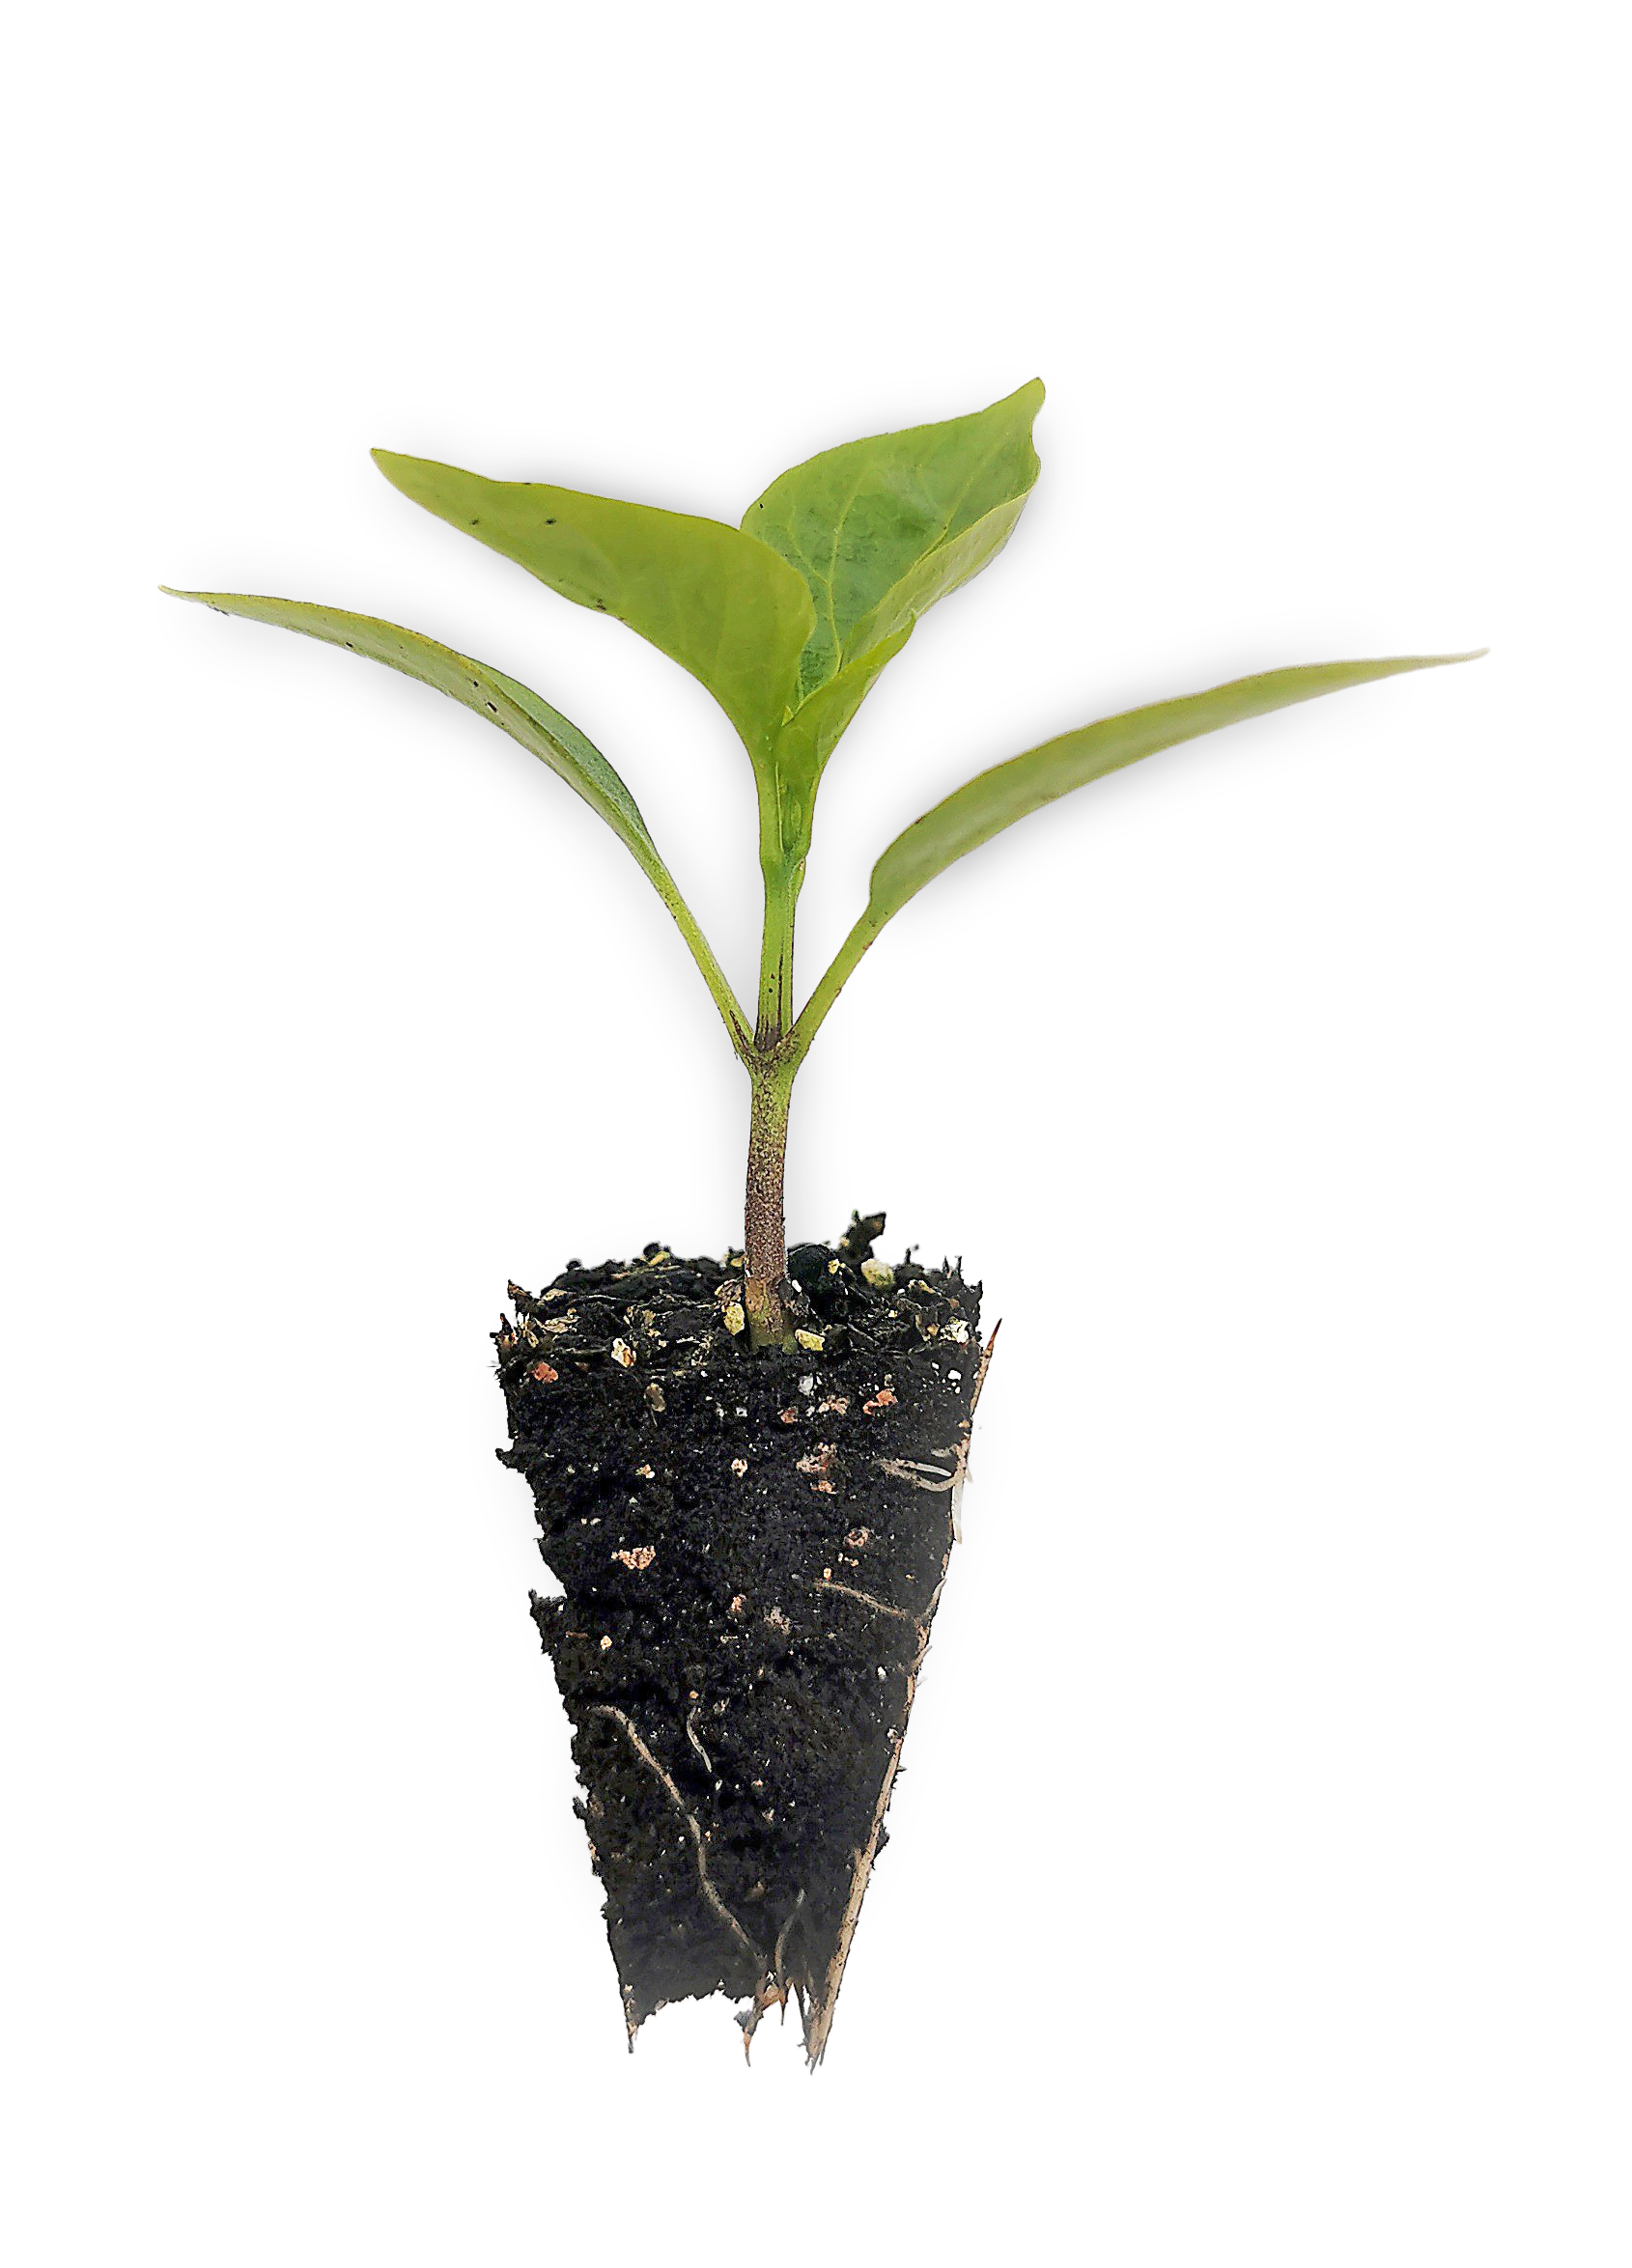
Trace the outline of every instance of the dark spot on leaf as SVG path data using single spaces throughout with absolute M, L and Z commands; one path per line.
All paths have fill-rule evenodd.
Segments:
M 547 518 L 545 524 L 550 526 L 557 524 L 556 518 Z
M 496 715 L 498 714 L 496 705 L 490 700 L 486 704 L 490 711 Z
M 475 526 L 479 525 L 479 518 L 472 518 L 469 523 L 471 526 Z

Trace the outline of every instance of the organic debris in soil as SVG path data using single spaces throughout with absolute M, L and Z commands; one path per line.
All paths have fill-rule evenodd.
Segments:
M 766 2007 L 797 1998 L 812 2060 L 820 2056 L 883 1823 L 918 1670 L 951 1546 L 982 1359 L 978 1287 L 954 1267 L 883 1266 L 872 1257 L 884 1217 L 857 1218 L 836 1246 L 799 1246 L 789 1254 L 799 1337 L 794 1351 L 747 1349 L 740 1257 L 681 1259 L 654 1244 L 635 1263 L 572 1264 L 537 1298 L 510 1286 L 514 1311 L 495 1335 L 514 1444 L 501 1454 L 534 1488 L 544 1558 L 564 1595 L 533 1598 L 534 1614 L 571 1719 L 588 1833 L 631 2034 L 664 2002 L 721 1991 L 743 2002 L 747 2037 Z

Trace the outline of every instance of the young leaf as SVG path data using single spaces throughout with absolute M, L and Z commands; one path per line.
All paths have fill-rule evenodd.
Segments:
M 1195 695 L 1144 707 L 1070 732 L 973 777 L 922 816 L 888 846 L 873 868 L 867 906 L 800 1018 L 797 1036 L 805 1048 L 840 988 L 886 922 L 946 867 L 1019 820 L 1077 788 L 1159 750 L 1277 709 L 1389 676 L 1476 658 L 1477 654 L 1399 658 L 1292 667 L 1244 678 Z
M 376 449 L 375 462 L 396 488 L 424 508 L 514 560 L 561 596 L 624 622 L 697 678 L 721 705 L 757 765 L 764 760 L 796 695 L 799 657 L 810 633 L 814 611 L 803 582 L 783 560 L 725 523 L 534 483 L 495 481 L 447 465 Z
M 746 1021 L 711 951 L 656 847 L 631 793 L 615 770 L 577 728 L 529 688 L 500 672 L 402 627 L 336 608 L 260 596 L 168 590 L 166 594 L 207 605 L 219 612 L 283 627 L 381 662 L 444 693 L 501 729 L 554 771 L 614 830 L 651 881 L 680 927 L 736 1043 L 746 1039 Z
M 808 852 L 815 797 L 827 761 L 883 667 L 904 646 L 913 628 L 912 622 L 859 654 L 799 707 L 783 726 L 775 743 L 770 768 L 777 826 L 776 850 L 783 862 L 797 866 Z
M 973 415 L 858 440 L 827 451 L 782 474 L 746 513 L 743 527 L 797 569 L 809 586 L 817 616 L 800 666 L 800 698 L 807 698 L 858 656 L 899 630 L 988 563 L 1008 538 L 1039 469 L 1030 429 L 1044 396 L 1041 381 L 1032 380 L 1009 397 Z

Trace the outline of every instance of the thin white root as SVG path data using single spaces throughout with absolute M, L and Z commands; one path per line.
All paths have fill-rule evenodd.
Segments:
M 865 1843 L 855 1855 L 852 1881 L 832 1958 L 820 1990 L 812 1995 L 808 2008 L 801 1996 L 808 2068 L 813 2072 L 824 2058 L 849 1951 L 873 1866 L 900 1758 L 918 1676 L 928 1646 L 932 1623 L 949 1569 L 952 1543 L 949 1539 L 942 1563 L 940 1578 L 921 1618 L 903 1615 L 917 1624 L 918 1644 L 908 1672 L 899 1722 Z M 815 1587 L 842 1591 L 888 1613 L 902 1615 L 904 1611 L 844 1585 L 824 1582 Z M 954 1533 L 957 1496 L 953 1495 Z
M 774 1978 L 768 1973 L 760 1979 L 747 2010 L 739 2014 L 737 2020 L 742 2029 L 746 2062 L 751 2063 L 751 2042 L 760 2023 L 771 2006 L 780 2007 L 785 2022 L 786 1989 L 778 1986 Z
M 920 1617 L 907 1610 L 892 1605 L 865 1591 L 832 1580 L 825 1579 L 811 1579 L 811 1586 L 817 1590 L 840 1595 L 861 1604 L 882 1614 L 903 1620 L 921 1630 L 923 1626 Z
M 761 2021 L 771 2006 L 776 2005 L 784 2024 L 790 1985 L 784 1972 L 784 1954 L 788 1934 L 804 1902 L 805 1892 L 801 1890 L 777 1935 L 772 1968 L 760 1980 L 748 2009 L 738 2017 L 744 2035 L 745 2060 L 751 2062 L 751 2042 Z
M 945 1493 L 953 1489 L 958 1478 L 957 1470 L 947 1471 L 943 1468 L 921 1462 L 881 1458 L 874 1461 L 876 1468 L 889 1475 L 927 1493 Z M 926 1474 L 935 1475 L 931 1478 L 920 1477 Z
M 807 2067 L 813 2073 L 825 2055 L 845 1966 L 873 1865 L 900 1758 L 918 1673 L 928 1642 L 929 1622 L 919 1624 L 919 1644 L 906 1683 L 899 1728 L 896 1732 L 865 1844 L 856 1853 L 852 1881 L 831 1962 L 821 1989 L 804 2014 Z M 932 1617 L 944 1579 L 944 1567 L 927 1613 Z
M 996 1349 L 1001 1326 L 999 1317 L 984 1346 L 976 1373 L 971 1399 L 970 1412 L 970 1422 L 973 1418 Z
M 590 1711 L 618 1722 L 638 1757 L 659 1779 L 684 1822 L 693 1845 L 700 1890 L 707 1905 L 760 1972 L 749 2010 L 741 2017 L 746 2058 L 762 2015 L 774 2003 L 784 2011 L 790 1992 L 796 1997 L 803 2023 L 808 2065 L 813 2071 L 824 2058 L 848 1955 L 876 1856 L 933 1619 L 944 1583 L 952 1547 L 949 1541 L 937 1586 L 921 1617 L 854 1586 L 826 1578 L 813 1581 L 810 1587 L 848 1598 L 871 1610 L 914 1626 L 919 1639 L 907 1677 L 900 1717 L 864 1846 L 855 1852 L 853 1876 L 832 1957 L 820 1989 L 807 1994 L 803 1982 L 786 1978 L 783 1964 L 789 1931 L 803 1900 L 802 1890 L 778 1931 L 770 1966 L 715 1889 L 708 1870 L 705 1835 L 671 1777 L 623 1711 L 609 1704 L 592 1704 Z M 961 1498 L 968 1476 L 972 1421 L 998 1342 L 1000 1319 L 982 1349 L 959 1445 L 943 1453 L 954 1458 L 952 1470 L 920 1461 L 876 1460 L 879 1470 L 927 1493 L 949 1493 L 951 1538 L 961 1542 Z M 713 1778 L 713 1765 L 696 1730 L 697 1703 L 685 1718 L 686 1737 Z M 626 2016 L 632 2051 L 636 2029 L 626 1994 Z
M 804 1902 L 805 1892 L 801 1890 L 777 1935 L 773 1961 L 773 1977 L 778 1991 L 784 2010 L 787 1994 L 783 1959 L 788 1934 Z
M 700 1701 L 692 1705 L 685 1721 L 686 1733 L 689 1744 L 703 1764 L 712 1780 L 714 1777 L 714 1767 L 695 1728 L 695 1721 L 701 1705 Z
M 710 1908 L 763 1973 L 763 1955 L 717 1892 L 708 1871 L 704 1835 L 670 1775 L 645 1743 L 625 1712 L 609 1704 L 592 1704 L 589 1713 L 608 1718 L 619 1724 L 638 1756 L 659 1779 L 683 1819 L 692 1839 L 701 1891 Z

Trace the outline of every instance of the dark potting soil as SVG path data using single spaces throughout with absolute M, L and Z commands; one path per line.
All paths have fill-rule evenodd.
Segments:
M 637 1262 L 570 1267 L 537 1298 L 510 1285 L 514 1313 L 495 1335 L 514 1444 L 500 1455 L 533 1486 L 544 1558 L 564 1595 L 534 1598 L 533 1610 L 572 1723 L 586 1825 L 632 2040 L 640 2022 L 667 2002 L 722 1992 L 741 2001 L 747 2036 L 767 2007 L 797 1999 L 812 2061 L 822 2054 L 861 1895 L 877 1852 L 916 1677 L 948 1559 L 982 1359 L 978 1287 L 954 1268 L 883 1267 L 871 1257 L 881 1216 L 857 1219 L 836 1246 L 798 1246 L 789 1255 L 800 1338 L 795 1351 L 750 1351 L 743 1326 L 741 1260 L 683 1259 L 651 1245 Z

